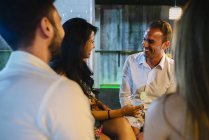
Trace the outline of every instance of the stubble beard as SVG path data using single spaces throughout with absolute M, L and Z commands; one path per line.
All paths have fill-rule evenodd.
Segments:
M 146 51 L 144 48 L 144 56 L 147 58 L 152 58 L 153 56 L 153 50 L 149 49 L 149 51 Z
M 57 28 L 55 26 L 54 28 L 54 32 L 55 30 L 54 35 L 49 46 L 49 51 L 51 58 L 53 58 L 60 55 L 61 53 L 61 47 L 62 39 L 58 32 Z

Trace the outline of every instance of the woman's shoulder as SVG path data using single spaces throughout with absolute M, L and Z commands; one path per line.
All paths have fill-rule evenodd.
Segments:
M 178 118 L 180 118 L 184 117 L 183 114 L 184 113 L 186 112 L 186 104 L 185 100 L 183 96 L 177 93 L 172 93 L 174 94 L 168 94 L 159 98 L 155 101 L 153 103 L 150 108 L 151 111 L 156 110 L 155 112 L 158 114 L 162 114 L 161 115 L 166 124 L 166 118 L 168 118 L 168 121 L 173 121 L 174 123 L 178 123 L 175 121 L 179 121 Z
M 182 107 L 186 105 L 185 102 L 185 100 L 183 96 L 178 93 L 170 93 L 172 94 L 167 94 L 158 98 L 158 99 L 154 101 L 154 102 L 150 105 L 155 107 L 157 106 L 161 108 L 164 108 L 162 107 L 166 106 L 166 109 L 172 109 L 174 112 L 174 108 L 177 112 L 177 110 L 182 109 Z
M 152 133 L 156 133 L 155 137 L 159 133 L 161 133 L 161 136 L 165 138 L 172 137 L 179 138 L 179 134 L 181 137 L 181 133 L 184 126 L 184 121 L 185 117 L 186 107 L 184 99 L 182 96 L 176 93 L 173 94 L 169 94 L 161 97 L 154 101 L 149 108 L 147 114 L 146 113 L 146 118 L 147 124 L 145 121 L 145 131 L 146 129 L 146 127 L 149 129 L 151 129 L 146 131 L 151 131 L 150 130 L 154 127 L 156 127 L 155 131 Z M 146 123 L 147 125 L 149 126 L 146 126 Z
M 161 104 L 163 110 L 161 111 L 163 111 L 167 114 L 166 115 L 172 116 L 170 115 L 176 114 L 175 116 L 180 113 L 181 114 L 180 112 L 185 112 L 186 108 L 186 103 L 184 98 L 181 94 L 175 93 L 173 94 L 168 94 L 164 96 L 159 99 L 159 103 Z
M 185 105 L 185 102 L 182 96 L 177 93 L 173 93 L 171 94 L 167 94 L 161 97 L 160 97 L 151 103 L 150 107 L 149 108 L 150 111 L 148 112 L 158 112 L 160 111 L 161 113 L 163 108 L 164 108 L 174 111 L 174 110 L 177 111 L 178 109 L 182 109 L 178 107 L 181 106 L 181 108 L 184 103 Z M 158 111 L 154 111 L 155 110 L 156 110 Z

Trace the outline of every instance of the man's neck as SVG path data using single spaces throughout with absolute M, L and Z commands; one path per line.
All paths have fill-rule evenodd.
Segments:
M 48 64 L 49 61 L 51 56 L 49 55 L 49 51 L 45 50 L 43 50 L 43 48 L 40 47 L 40 49 L 38 49 L 35 47 L 31 47 L 23 48 L 23 47 L 19 49 L 19 50 L 27 52 L 37 57 L 43 61 Z M 40 50 L 42 49 L 42 51 Z
M 162 54 L 162 56 L 154 58 L 146 58 L 146 61 L 148 65 L 149 65 L 151 69 L 157 66 L 160 62 L 163 56 Z

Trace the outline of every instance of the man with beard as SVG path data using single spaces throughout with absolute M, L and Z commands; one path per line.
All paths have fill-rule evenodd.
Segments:
M 0 140 L 44 140 L 48 139 L 59 140 L 94 140 L 94 135 L 93 130 L 94 120 L 90 111 L 90 106 L 87 97 L 82 92 L 81 88 L 74 82 L 56 74 L 47 64 L 51 57 L 57 53 L 60 48 L 64 33 L 61 23 L 59 14 L 53 4 L 54 0 L 0 0 L 0 33 L 1 35 L 11 47 L 13 51 L 6 66 L 0 73 Z
M 151 23 L 146 31 L 142 42 L 143 48 L 143 52 L 131 55 L 128 57 L 124 65 L 123 71 L 122 82 L 119 95 L 120 99 L 121 106 L 128 105 L 126 104 L 131 104 L 130 97 L 133 95 L 138 98 L 144 103 L 145 107 L 145 113 L 150 103 L 158 97 L 168 93 L 174 92 L 176 87 L 173 73 L 174 67 L 174 61 L 170 58 L 165 55 L 165 50 L 169 47 L 172 34 L 172 29 L 169 23 L 165 21 L 161 20 L 156 21 Z M 139 131 L 133 123 L 136 118 L 128 118 L 129 122 L 132 124 L 136 135 L 138 135 Z

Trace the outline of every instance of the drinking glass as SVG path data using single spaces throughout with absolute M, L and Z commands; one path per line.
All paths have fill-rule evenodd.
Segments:
M 141 115 L 140 115 L 142 112 L 142 110 L 140 110 L 139 115 L 138 115 L 134 117 L 136 118 L 132 119 L 131 123 L 132 121 L 131 125 L 135 127 L 140 128 L 144 125 L 144 121 Z M 128 97 L 131 104 L 135 106 L 139 106 L 139 105 L 143 104 L 143 101 L 141 100 L 139 95 L 132 95 Z

